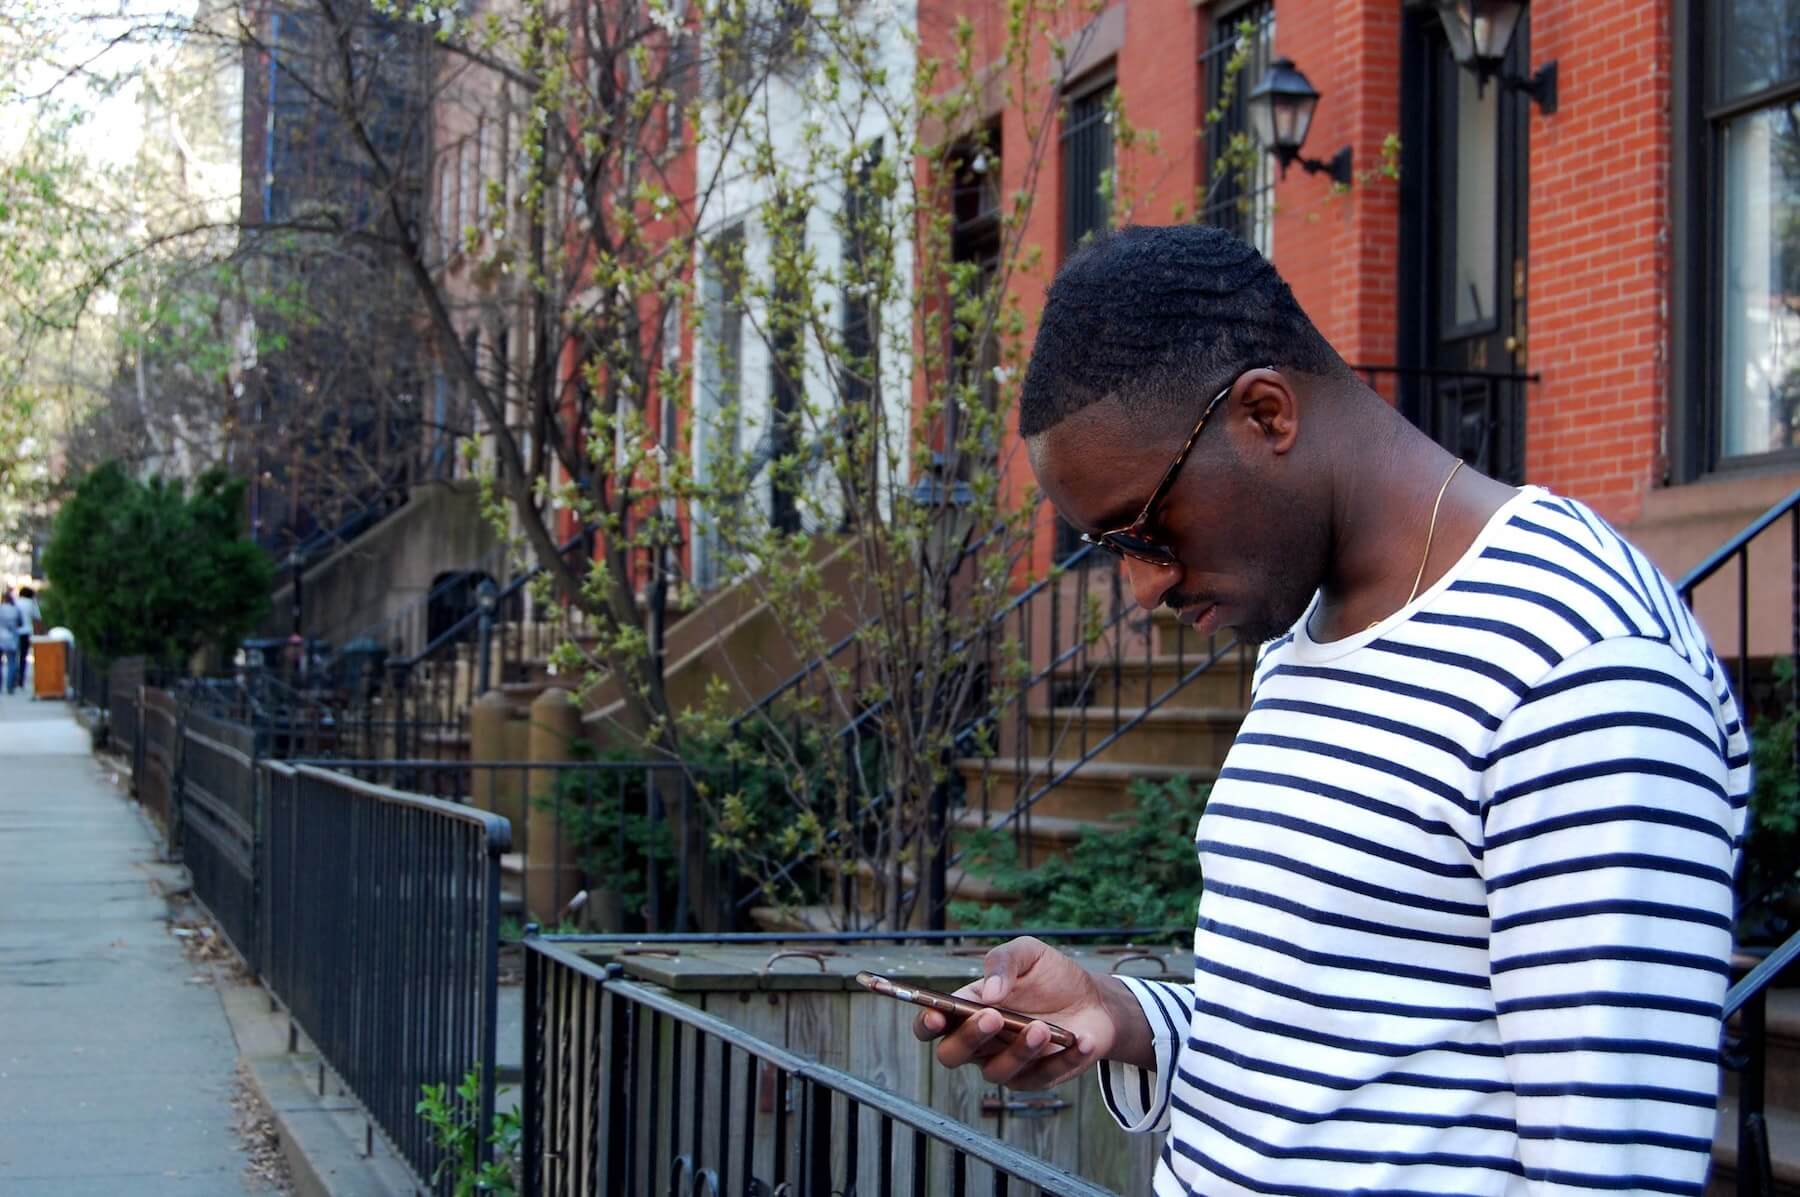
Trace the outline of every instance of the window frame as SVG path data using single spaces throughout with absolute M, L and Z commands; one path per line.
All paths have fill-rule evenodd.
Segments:
M 1106 129 L 1106 165 L 1093 175 L 1096 193 L 1100 176 L 1117 165 L 1116 143 L 1111 126 L 1102 115 L 1084 117 L 1078 126 L 1072 119 L 1074 106 L 1115 90 L 1118 82 L 1115 63 L 1110 61 L 1083 75 L 1064 88 L 1061 100 L 1060 128 L 1058 138 L 1061 210 L 1060 215 L 1060 234 L 1061 260 L 1066 261 L 1081 245 L 1081 237 L 1110 227 L 1112 212 L 1112 199 L 1105 199 L 1098 223 L 1083 229 L 1079 238 L 1073 232 L 1074 202 L 1076 181 L 1071 172 L 1071 146 L 1077 136 L 1095 125 Z
M 1723 0 L 1683 0 L 1675 5 L 1673 35 L 1672 249 L 1670 299 L 1671 402 L 1667 425 L 1667 484 L 1800 468 L 1800 445 L 1755 454 L 1724 455 L 1724 303 L 1725 125 L 1738 118 L 1800 100 L 1800 71 L 1783 81 L 1722 101 L 1715 99 L 1724 74 Z
M 1202 95 L 1199 118 L 1205 147 L 1197 169 L 1200 189 L 1210 189 L 1212 173 L 1226 139 L 1240 131 L 1250 134 L 1246 98 L 1273 57 L 1277 17 L 1275 0 L 1243 0 L 1236 4 L 1199 9 L 1206 39 L 1198 61 Z M 1224 228 L 1257 248 L 1266 257 L 1273 256 L 1274 198 L 1277 173 L 1266 150 L 1261 153 L 1259 169 L 1266 173 L 1264 182 L 1239 192 L 1234 179 L 1231 196 L 1199 206 L 1193 215 L 1196 222 Z M 1215 61 L 1229 56 L 1220 34 L 1228 26 L 1234 29 L 1248 16 L 1257 22 L 1260 53 L 1253 51 L 1252 61 L 1237 83 L 1231 116 L 1213 125 L 1204 125 L 1204 115 L 1219 102 L 1219 82 L 1215 73 Z M 1228 222 L 1218 220 L 1217 215 L 1228 210 L 1234 218 Z M 1249 201 L 1250 212 L 1239 211 L 1237 205 Z

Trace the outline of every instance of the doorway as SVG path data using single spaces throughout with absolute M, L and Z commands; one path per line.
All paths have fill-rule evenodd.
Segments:
M 1492 477 L 1514 484 L 1524 481 L 1527 372 L 1527 257 L 1529 97 L 1457 66 L 1436 13 L 1416 8 L 1408 11 L 1404 36 L 1402 77 L 1403 145 L 1400 287 L 1400 399 L 1403 412 L 1442 445 Z M 1529 16 L 1525 16 L 1509 51 L 1506 73 L 1523 74 L 1530 55 Z

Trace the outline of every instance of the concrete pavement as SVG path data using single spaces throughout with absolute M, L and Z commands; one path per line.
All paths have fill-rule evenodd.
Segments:
M 166 925 L 167 904 L 155 884 L 157 851 L 149 825 L 111 782 L 64 703 L 33 703 L 21 695 L 0 697 L 0 1193 L 10 1197 L 235 1197 L 249 1191 L 231 1100 L 238 1051 L 217 990 L 188 963 Z

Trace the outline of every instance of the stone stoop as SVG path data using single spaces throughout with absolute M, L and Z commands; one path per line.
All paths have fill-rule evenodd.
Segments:
M 962 832 L 1000 821 L 1020 795 L 1034 792 L 1065 771 L 1127 721 L 1143 718 L 1035 801 L 1028 819 L 1016 820 L 1024 860 L 1066 854 L 1087 830 L 1107 830 L 1111 816 L 1132 810 L 1129 788 L 1135 779 L 1165 780 L 1186 775 L 1202 783 L 1215 778 L 1248 707 L 1249 663 L 1234 649 L 1149 711 L 1144 708 L 1214 654 L 1214 644 L 1176 623 L 1172 612 L 1158 611 L 1136 627 L 1118 656 L 1097 655 L 1053 674 L 1054 705 L 1027 711 L 1022 730 L 1009 720 L 1001 742 L 1024 740 L 1022 756 L 1007 750 L 993 758 L 958 760 L 965 805 L 953 817 L 953 846 L 967 844 Z M 1002 899 L 990 884 L 958 867 L 949 880 L 952 897 L 991 903 Z

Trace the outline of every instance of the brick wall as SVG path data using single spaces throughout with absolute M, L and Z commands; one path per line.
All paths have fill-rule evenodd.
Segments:
M 1528 396 L 1527 477 L 1588 502 L 1616 521 L 1631 522 L 1663 474 L 1670 141 L 1670 33 L 1667 7 L 1652 0 L 1538 0 L 1532 7 L 1532 66 L 1559 60 L 1561 106 L 1548 118 L 1531 108 L 1527 302 L 1527 366 L 1544 377 Z M 1323 96 L 1305 152 L 1326 160 L 1343 144 L 1352 147 L 1358 179 L 1348 194 L 1334 194 L 1328 180 L 1295 168 L 1277 185 L 1272 255 L 1310 315 L 1351 362 L 1383 363 L 1397 360 L 1400 191 L 1394 180 L 1373 176 L 1385 137 L 1400 132 L 1402 9 L 1394 0 L 1276 0 L 1276 53 L 1292 58 Z M 1162 0 L 1124 0 L 1125 36 L 1115 61 L 1119 86 L 1130 122 L 1159 133 L 1159 149 L 1120 159 L 1125 182 L 1137 190 L 1132 219 L 1158 223 L 1191 208 L 1192 189 L 1204 174 L 1204 146 L 1197 141 L 1203 86 L 1197 63 L 1214 9 Z M 1060 165 L 1053 141 L 1040 174 L 1038 203 L 1026 237 L 1045 251 L 1042 267 L 1017 281 L 1032 316 L 1060 257 Z M 1000 5 L 990 0 L 934 0 L 924 7 L 937 17 L 967 14 L 996 46 Z M 1004 116 L 1007 189 L 1024 186 L 1023 122 L 1012 110 Z M 947 21 L 923 21 L 927 45 Z
M 1592 503 L 1610 518 L 1628 523 L 1641 513 L 1645 492 L 1662 478 L 1662 440 L 1668 391 L 1666 307 L 1670 142 L 1670 33 L 1667 7 L 1647 0 L 1556 0 L 1532 6 L 1534 67 L 1556 58 L 1560 75 L 1560 111 L 1548 117 L 1531 114 L 1528 340 L 1529 365 L 1545 378 L 1529 399 L 1527 466 L 1530 479 Z

